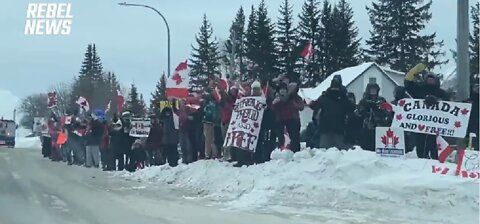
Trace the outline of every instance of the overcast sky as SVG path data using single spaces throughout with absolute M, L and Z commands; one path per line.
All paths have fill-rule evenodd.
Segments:
M 130 85 L 133 81 L 148 100 L 161 73 L 167 70 L 167 57 L 166 30 L 161 18 L 152 11 L 144 8 L 117 6 L 118 1 L 104 0 L 65 0 L 61 1 L 51 0 L 42 2 L 72 3 L 73 24 L 71 34 L 67 36 L 24 36 L 27 4 L 36 2 L 31 0 L 3 0 L 0 10 L 0 89 L 8 90 L 18 97 L 24 97 L 31 93 L 45 92 L 50 85 L 57 82 L 70 81 L 78 74 L 87 44 L 95 43 L 106 71 L 113 71 L 124 85 Z M 169 22 L 171 31 L 172 70 L 181 61 L 189 58 L 192 44 L 201 24 L 202 16 L 205 12 L 213 27 L 215 36 L 223 39 L 227 38 L 231 23 L 239 7 L 243 6 L 248 16 L 252 4 L 258 5 L 260 0 L 137 0 L 128 3 L 141 3 L 153 6 L 163 13 Z M 427 27 L 426 32 L 437 32 L 438 39 L 444 40 L 448 58 L 452 58 L 449 49 L 455 49 L 456 19 L 456 0 L 434 0 L 431 9 L 433 17 Z M 352 0 L 348 2 L 353 6 L 355 23 L 359 28 L 362 45 L 368 37 L 371 26 L 364 6 L 371 5 L 372 0 Z M 281 0 L 266 0 L 270 17 L 276 22 Z M 296 16 L 300 13 L 303 0 L 291 0 Z M 299 17 L 295 16 L 295 24 Z

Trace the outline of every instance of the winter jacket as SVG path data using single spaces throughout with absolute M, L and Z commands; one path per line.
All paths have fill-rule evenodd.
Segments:
M 203 109 L 204 113 L 203 122 L 206 123 L 212 123 L 216 124 L 220 122 L 220 118 L 219 109 L 218 105 L 212 100 L 206 100 L 204 105 L 205 105 Z
M 102 141 L 100 147 L 101 149 L 106 150 L 109 148 L 110 144 L 110 138 L 108 129 L 108 125 L 104 124 L 102 124 L 103 132 Z
M 86 136 L 86 145 L 89 146 L 100 146 L 101 142 L 102 142 L 103 132 L 104 128 L 103 130 L 102 124 L 97 121 L 93 121 L 90 126 L 90 129 Z
M 284 121 L 293 120 L 300 120 L 300 117 L 299 112 L 303 110 L 304 108 L 304 103 L 301 97 L 296 94 L 295 95 L 291 95 L 287 101 L 281 101 L 277 103 L 272 105 L 272 108 L 276 115 L 277 121 L 284 122 Z
M 375 127 L 384 127 L 389 126 L 388 120 L 389 116 L 389 112 L 380 108 L 380 104 L 387 101 L 382 97 L 372 97 L 366 94 L 363 99 L 359 102 L 358 109 L 358 113 L 363 121 L 363 127 L 369 129 L 375 129 Z
M 312 102 L 310 106 L 314 111 L 320 110 L 319 115 L 320 133 L 332 133 L 339 134 L 343 135 L 345 131 L 345 126 L 347 114 L 354 110 L 354 105 L 349 101 L 346 94 L 340 89 L 335 90 L 330 88 L 317 99 L 317 100 Z
M 228 124 L 230 121 L 232 115 L 235 102 L 236 101 L 236 97 L 230 94 L 225 94 L 227 93 L 223 94 L 222 95 L 222 96 L 220 104 L 221 108 L 220 115 L 221 118 L 220 119 L 222 124 Z
M 417 99 L 424 99 L 428 96 L 433 96 L 437 98 L 439 100 L 448 101 L 450 97 L 449 96 L 446 91 L 442 90 L 439 85 L 428 85 L 423 82 L 405 80 L 404 82 L 406 91 L 414 98 Z
M 173 113 L 172 111 L 170 116 L 166 116 L 164 112 L 165 110 L 162 113 L 161 117 L 163 129 L 162 142 L 162 144 L 167 145 L 174 145 L 178 144 L 179 140 L 178 131 L 175 127 L 173 117 Z
M 146 147 L 149 149 L 156 149 L 160 148 L 161 144 L 162 144 L 163 130 L 161 125 L 159 124 L 152 124 L 149 134 L 146 141 Z

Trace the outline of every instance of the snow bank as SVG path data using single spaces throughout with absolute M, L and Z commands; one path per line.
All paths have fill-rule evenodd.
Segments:
M 401 223 L 478 223 L 479 199 L 478 181 L 451 176 L 432 174 L 432 165 L 440 165 L 435 160 L 383 158 L 379 157 L 373 153 L 361 150 L 341 151 L 334 149 L 325 150 L 319 149 L 306 149 L 294 155 L 278 151 L 271 154 L 276 160 L 263 164 L 248 167 L 234 168 L 231 164 L 208 160 L 171 168 L 167 166 L 147 168 L 135 173 L 120 173 L 125 178 L 157 183 L 167 183 L 182 188 L 192 189 L 202 196 L 223 203 L 234 209 L 249 209 L 272 208 L 280 206 L 286 206 L 294 208 L 307 208 L 313 211 L 321 211 L 332 210 L 332 212 L 347 211 L 363 215 L 369 214 L 379 220 L 388 216 L 395 220 L 409 220 Z M 455 164 L 441 164 L 454 170 Z
M 17 148 L 36 149 L 40 149 L 41 147 L 41 142 L 39 137 L 19 137 L 21 138 L 16 138 L 16 143 L 15 147 Z

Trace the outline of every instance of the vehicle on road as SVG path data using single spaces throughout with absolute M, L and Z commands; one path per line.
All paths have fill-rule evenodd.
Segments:
M 15 147 L 16 126 L 15 121 L 11 120 L 0 119 L 0 146 L 7 146 L 13 148 Z

